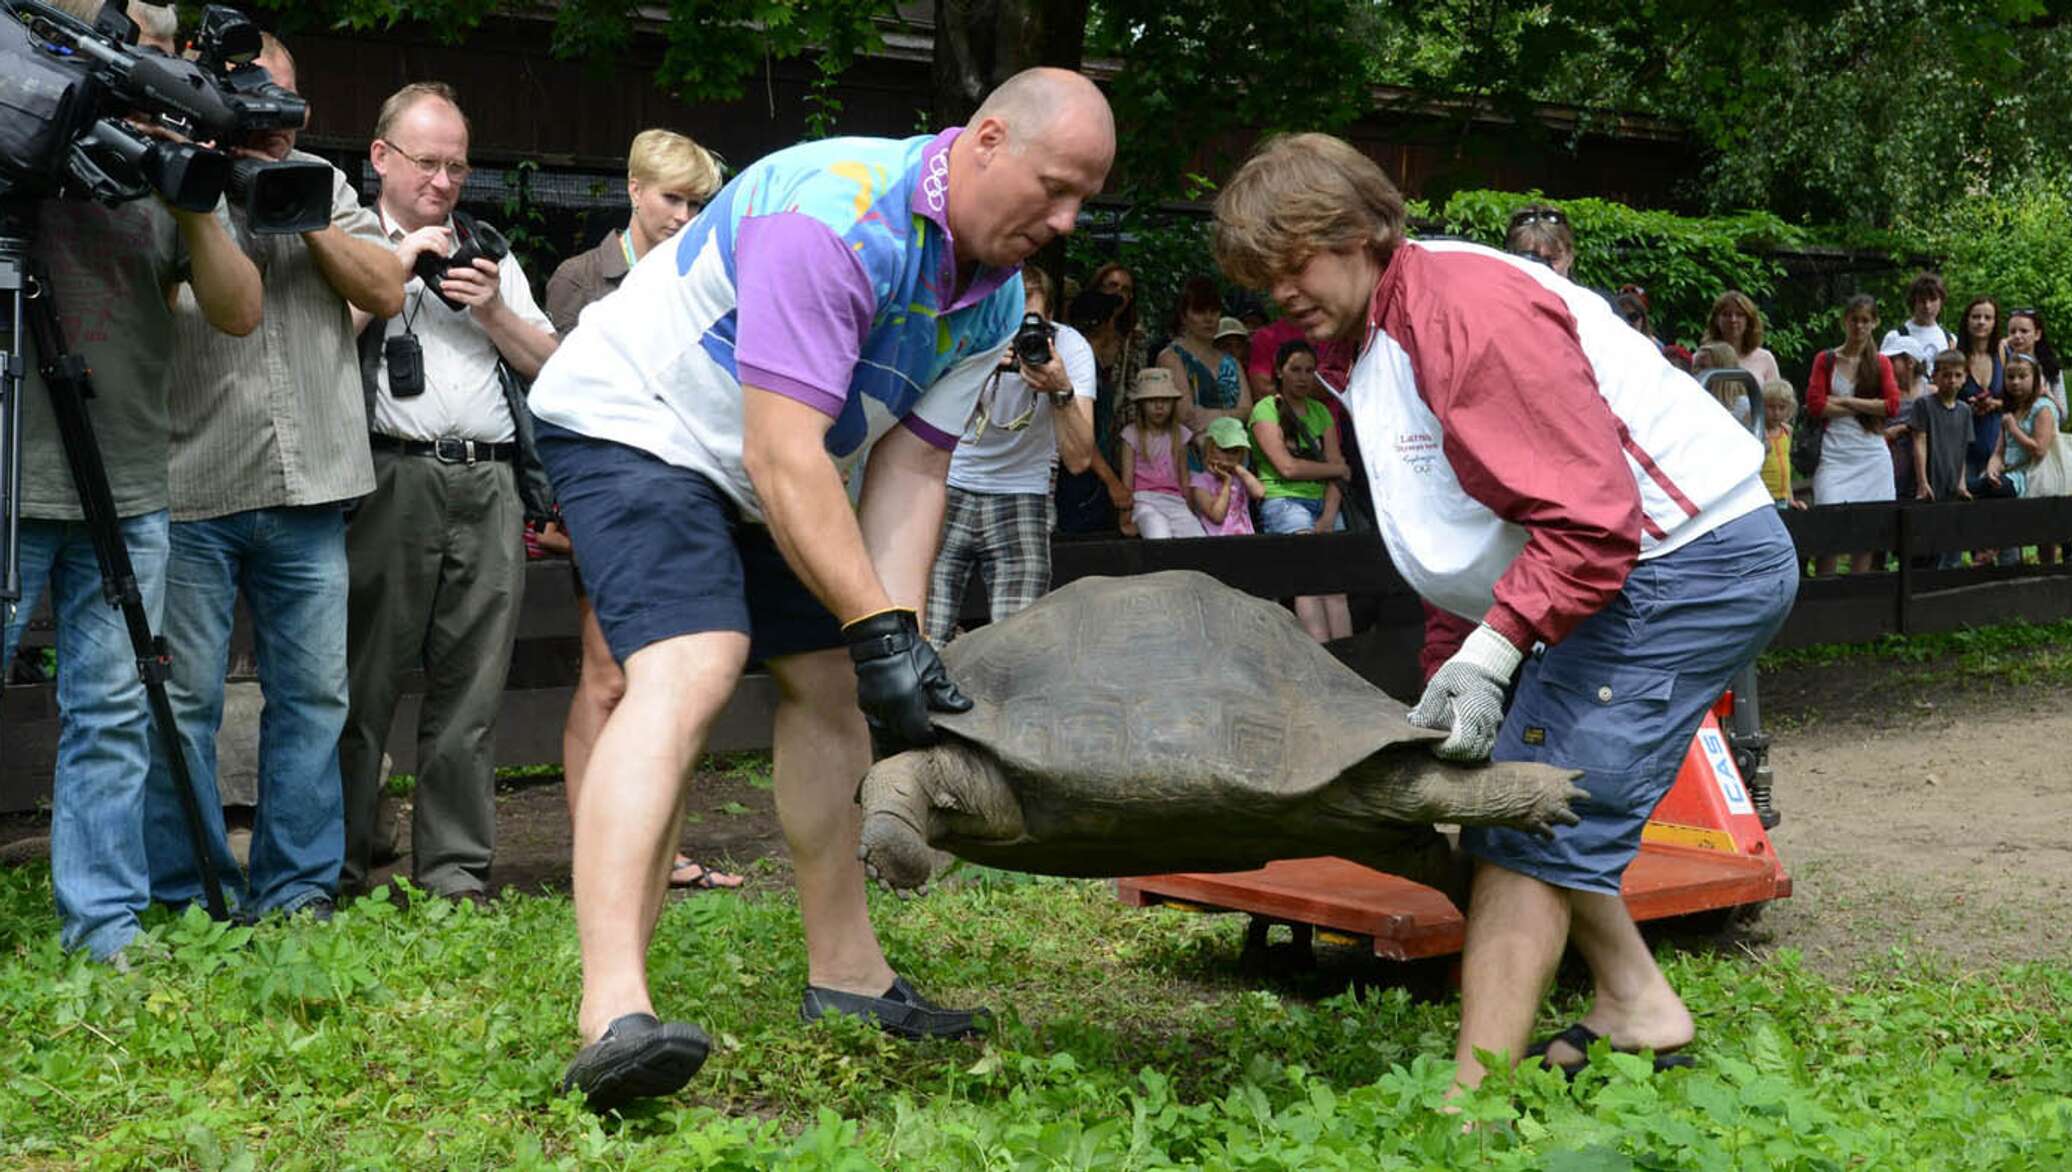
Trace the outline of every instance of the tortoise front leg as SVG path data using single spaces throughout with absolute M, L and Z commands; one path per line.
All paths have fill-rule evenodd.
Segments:
M 875 763 L 865 775 L 858 795 L 863 812 L 859 852 L 869 875 L 897 890 L 912 890 L 924 885 L 932 873 L 935 852 L 929 848 L 927 840 L 934 805 L 929 789 L 939 748 L 903 752 Z

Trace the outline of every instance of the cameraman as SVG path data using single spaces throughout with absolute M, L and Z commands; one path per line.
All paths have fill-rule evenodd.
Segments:
M 101 572 L 39 365 L 54 358 L 30 347 L 22 402 L 21 557 L 23 597 L 0 638 L 0 663 L 10 662 L 28 616 L 47 587 L 60 655 L 57 686 L 61 718 L 52 807 L 52 872 L 63 946 L 116 962 L 139 929 L 138 916 L 149 901 L 144 794 L 154 733 L 124 617 L 103 597 Z M 35 207 L 31 259 L 45 266 L 67 344 L 92 370 L 95 396 L 86 404 L 146 615 L 155 629 L 161 618 L 168 555 L 169 369 L 165 361 L 175 336 L 170 297 L 181 281 L 190 282 L 199 316 L 214 330 L 242 336 L 259 327 L 262 309 L 260 273 L 231 237 L 224 212 L 189 213 L 148 198 L 109 207 L 85 201 L 43 200 Z
M 947 641 L 956 625 L 974 565 L 986 583 L 992 622 L 1032 605 L 1049 588 L 1053 469 L 1061 462 L 1069 474 L 1087 471 L 1094 457 L 1093 416 L 1098 367 L 1090 343 L 1072 326 L 1050 322 L 1052 280 L 1042 269 L 1024 267 L 1025 313 L 1042 316 L 1049 331 L 1050 361 L 1034 367 L 1014 359 L 1023 342 L 1020 336 L 980 395 L 977 412 L 951 459 L 942 543 L 934 562 L 927 601 L 926 634 L 938 646 Z
M 173 351 L 170 569 L 164 629 L 174 659 L 168 690 L 219 874 L 236 876 L 217 793 L 216 745 L 236 598 L 242 589 L 251 615 L 266 713 L 259 749 L 257 816 L 247 884 L 231 896 L 245 914 L 306 909 L 324 918 L 335 894 L 344 841 L 337 749 L 347 705 L 346 636 L 347 574 L 343 504 L 373 491 L 374 475 L 366 446 L 338 441 L 365 433 L 351 306 L 385 318 L 402 309 L 404 272 L 372 212 L 362 207 L 346 175 L 332 169 L 328 225 L 299 235 L 239 236 L 264 277 L 265 321 L 253 336 L 233 340 L 205 327 L 190 296 L 181 296 Z M 168 764 L 154 740 L 146 824 L 153 898 L 176 907 L 200 898 L 199 870 Z M 262 161 L 323 162 L 294 148 L 296 131 L 271 131 L 235 151 Z M 285 90 L 296 91 L 294 59 L 276 38 L 264 33 L 257 63 Z

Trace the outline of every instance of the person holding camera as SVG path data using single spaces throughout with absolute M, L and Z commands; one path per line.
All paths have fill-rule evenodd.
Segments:
M 948 641 L 961 613 L 965 591 L 974 567 L 983 575 L 993 622 L 1032 605 L 1049 588 L 1053 471 L 1059 466 L 1074 474 L 1088 470 L 1094 457 L 1093 412 L 1098 380 L 1093 350 L 1077 329 L 1048 319 L 1053 286 L 1048 274 L 1037 268 L 1024 268 L 1025 316 L 1002 367 L 989 379 L 979 398 L 979 409 L 953 455 L 948 476 L 948 504 L 941 545 L 931 575 L 925 624 L 928 639 L 939 645 Z
M 325 226 L 297 234 L 251 234 L 233 210 L 241 242 L 263 277 L 264 316 L 259 331 L 240 339 L 210 329 L 186 288 L 177 303 L 173 362 L 170 554 L 164 632 L 173 657 L 168 692 L 205 821 L 205 834 L 219 874 L 236 876 L 217 793 L 216 748 L 236 599 L 242 591 L 248 602 L 266 710 L 259 744 L 257 813 L 248 876 L 237 901 L 246 915 L 307 909 L 321 919 L 331 909 L 344 845 L 337 749 L 347 707 L 347 566 L 344 505 L 374 489 L 368 450 L 337 438 L 362 434 L 366 427 L 351 308 L 388 317 L 402 308 L 404 273 L 372 212 L 362 207 L 347 176 L 327 166 L 332 179 Z M 178 907 L 201 899 L 201 875 L 169 764 L 155 739 L 146 818 L 153 899 Z M 323 162 L 295 149 L 295 130 L 267 131 L 234 153 L 260 161 Z M 286 91 L 296 92 L 295 63 L 282 42 L 265 33 L 257 63 Z
M 1018 266 L 1075 224 L 1080 205 L 1100 189 L 1115 151 L 1112 115 L 1095 85 L 1076 73 L 1044 68 L 1012 76 L 985 100 L 966 127 L 902 140 L 837 138 L 787 148 L 745 167 L 667 247 L 667 262 L 636 265 L 605 312 L 592 312 L 548 365 L 533 396 L 541 443 L 602 630 L 628 681 L 595 746 L 575 819 L 574 892 L 583 966 L 579 1051 L 562 1081 L 600 1111 L 679 1089 L 703 1063 L 710 1043 L 693 1025 L 657 1018 L 645 968 L 693 762 L 746 665 L 764 663 L 779 688 L 774 740 L 776 805 L 790 849 L 805 935 L 804 1020 L 854 1015 L 903 1038 L 957 1037 L 973 1030 L 979 1014 L 930 1004 L 886 960 L 868 918 L 855 792 L 872 756 L 934 741 L 929 711 L 969 708 L 917 624 L 941 531 L 950 454 L 1025 311 Z M 860 470 L 865 476 L 854 507 L 844 482 Z
M 30 342 L 22 397 L 20 565 L 23 595 L 0 636 L 0 664 L 11 663 L 25 623 L 47 590 L 56 631 L 60 730 L 52 793 L 51 866 L 63 946 L 121 964 L 150 898 L 145 792 L 154 732 L 125 618 L 104 596 L 102 576 L 40 366 L 56 356 L 39 354 Z M 176 328 L 170 298 L 181 281 L 191 286 L 194 309 L 211 330 L 242 336 L 257 330 L 263 315 L 260 272 L 232 238 L 226 211 L 186 212 L 149 197 L 115 205 L 50 198 L 35 204 L 31 258 L 47 267 L 52 297 L 69 349 L 92 370 L 95 396 L 86 402 L 144 611 L 154 631 L 162 618 L 168 557 L 170 352 Z
M 384 231 L 412 277 L 401 313 L 361 334 L 360 357 L 376 484 L 348 525 L 350 709 L 339 749 L 347 834 L 341 889 L 363 889 L 371 869 L 383 750 L 405 675 L 422 668 L 425 688 L 420 714 L 412 831 L 413 879 L 435 895 L 483 899 L 494 841 L 494 732 L 523 596 L 523 520 L 546 515 L 548 493 L 536 459 L 521 381 L 535 376 L 558 343 L 517 259 L 494 230 L 455 210 L 468 172 L 469 127 L 451 88 L 437 82 L 406 85 L 382 104 L 369 154 L 382 181 L 378 209 Z

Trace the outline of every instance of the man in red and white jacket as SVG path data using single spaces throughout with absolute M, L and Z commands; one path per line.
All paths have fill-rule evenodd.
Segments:
M 1681 1065 L 1694 1023 L 1652 959 L 1620 896 L 1620 880 L 1706 709 L 1783 623 L 1796 593 L 1798 559 L 1760 480 L 1761 444 L 1593 293 L 1532 262 L 1470 244 L 1406 242 L 1401 196 L 1376 164 L 1339 139 L 1313 133 L 1270 141 L 1223 190 L 1217 202 L 1217 257 L 1235 279 L 1264 288 L 1315 339 L 1348 339 L 1361 348 L 1346 392 L 1384 540 L 1397 570 L 1429 602 L 1480 624 L 1431 678 L 1411 722 L 1450 731 L 1437 753 L 1452 760 L 1534 760 L 1583 770 L 1580 824 L 1543 839 L 1510 830 L 1465 830 L 1461 846 L 1477 859 L 1464 953 L 1457 1081 L 1477 1086 L 1485 1074 L 1477 1051 L 1578 1066 L 1597 1036 L 1621 1050 L 1654 1050 L 1660 1066 Z M 1562 951 L 1572 941 L 1592 969 L 1596 997 L 1581 1023 L 1528 1051 L 1528 1032 Z

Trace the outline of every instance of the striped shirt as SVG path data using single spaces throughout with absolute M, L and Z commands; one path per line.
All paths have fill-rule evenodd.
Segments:
M 172 391 L 171 510 L 175 521 L 202 520 L 255 509 L 332 503 L 366 495 L 374 486 L 354 332 L 346 299 L 323 277 L 307 244 L 297 235 L 251 235 L 240 222 L 235 235 L 260 272 L 265 294 L 260 328 L 242 339 L 217 332 L 206 323 L 189 286 L 181 286 L 175 313 Z M 350 236 L 388 245 L 375 215 L 361 205 L 345 175 L 333 169 L 331 224 Z M 290 160 L 322 162 L 315 156 L 291 151 Z

